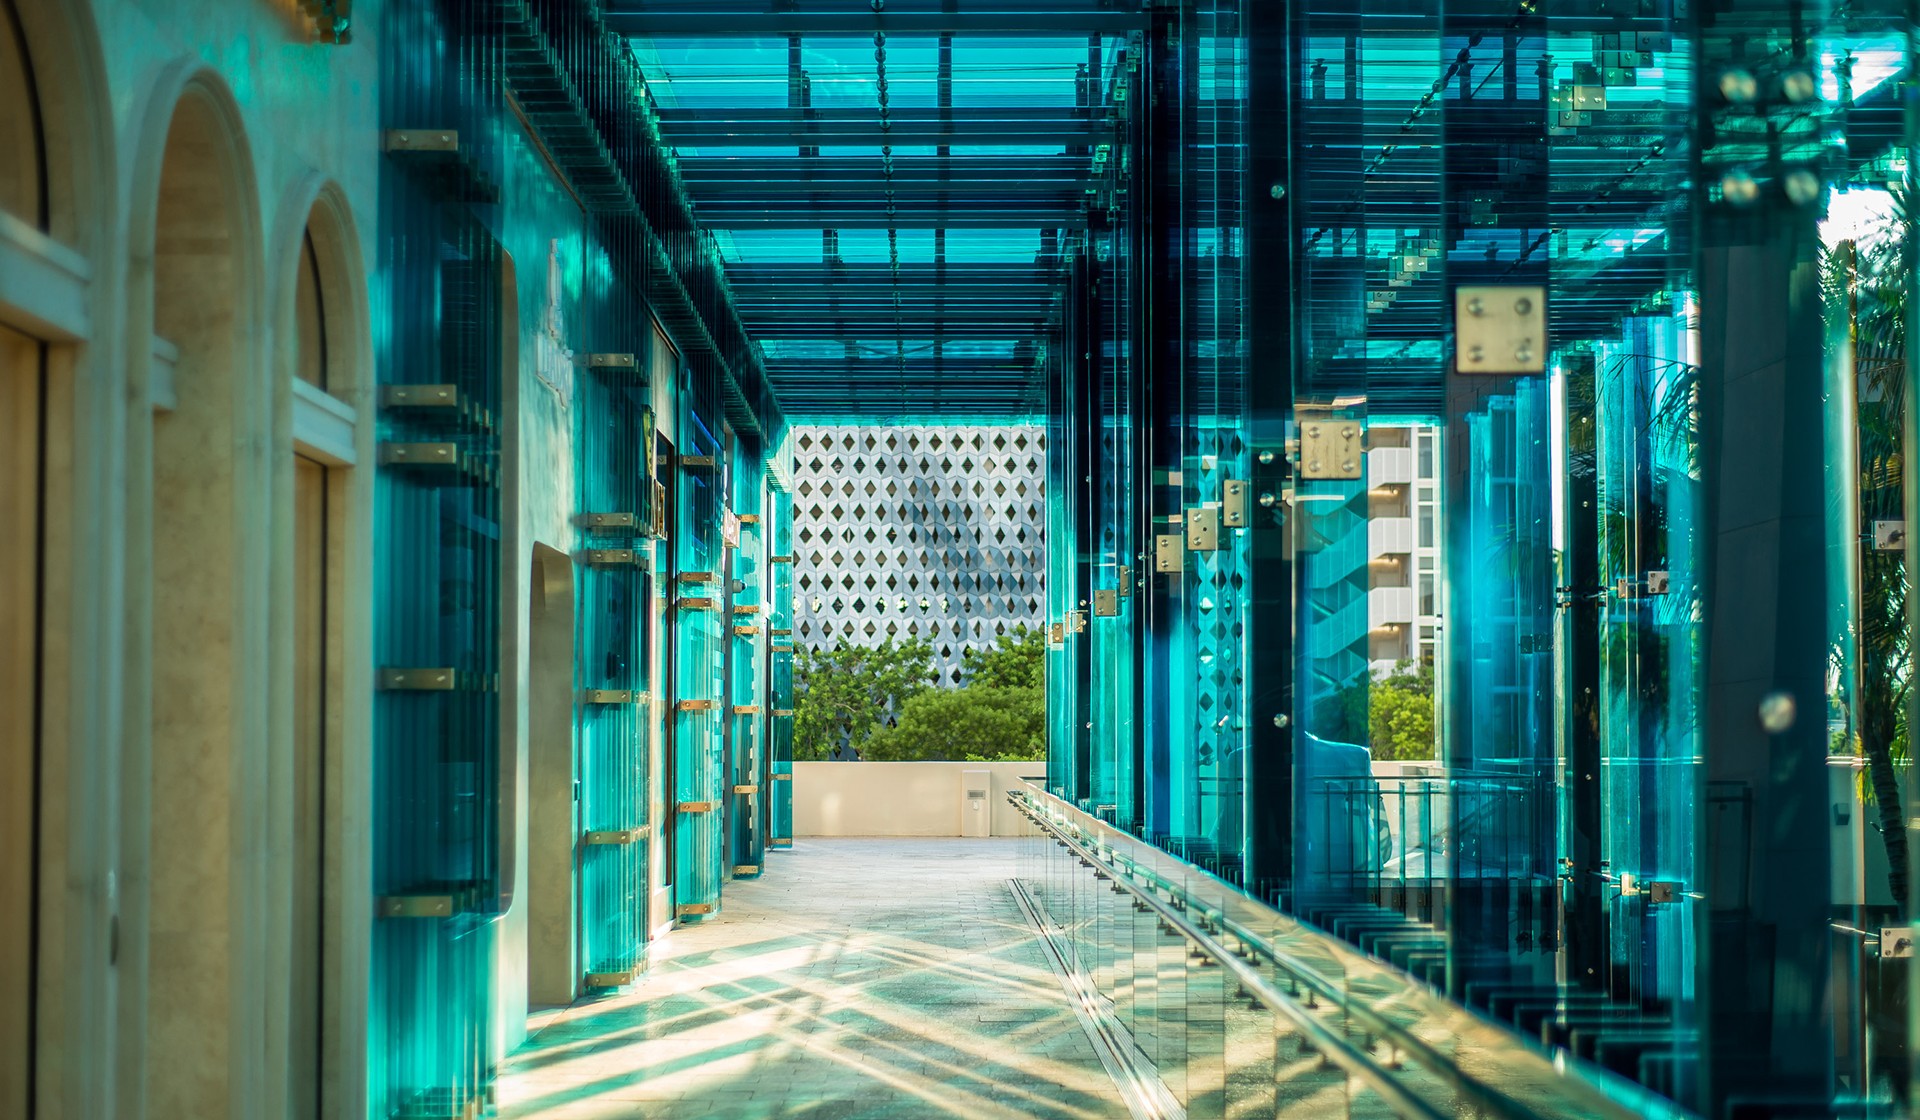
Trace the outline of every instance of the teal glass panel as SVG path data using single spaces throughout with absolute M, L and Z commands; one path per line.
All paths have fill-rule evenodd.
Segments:
M 689 401 L 682 409 L 674 484 L 677 490 L 673 547 L 675 562 L 673 761 L 675 810 L 675 909 L 679 919 L 696 920 L 718 912 L 726 846 L 726 802 L 732 795 L 728 779 L 727 738 L 727 560 L 723 529 L 726 452 L 719 437 Z
M 793 496 L 784 489 L 771 488 L 766 505 L 766 536 L 768 547 L 766 634 L 767 642 L 766 732 L 767 736 L 767 847 L 776 848 L 791 847 L 793 835 L 793 720 L 794 698 L 793 663 L 795 651 L 793 593 Z M 769 477 L 770 488 L 777 484 L 777 479 Z
M 1698 555 L 1697 370 L 1686 329 L 1687 301 L 1677 300 L 1670 314 L 1628 318 L 1620 340 L 1593 348 L 1597 424 L 1596 449 L 1600 619 L 1600 681 L 1602 837 L 1612 879 L 1608 986 L 1652 1014 L 1690 1022 L 1698 948 L 1695 939 L 1697 898 L 1688 893 L 1655 904 L 1647 884 L 1699 882 L 1696 842 L 1700 761 Z
M 586 975 L 614 983 L 640 969 L 648 933 L 651 770 L 652 703 L 650 698 L 653 604 L 652 543 L 642 534 L 649 526 L 653 495 L 655 428 L 648 381 L 625 367 L 600 367 L 576 380 L 579 555 L 585 562 L 576 568 L 576 796 L 580 837 L 576 864 L 580 959 Z
M 382 407 L 377 422 L 374 649 L 380 684 L 374 701 L 372 893 L 376 896 L 366 1053 L 369 1098 L 377 1115 L 455 1115 L 484 1101 L 491 1075 L 491 1011 L 497 918 L 512 900 L 512 867 L 504 850 L 498 686 L 501 583 L 500 417 L 503 322 L 503 253 L 473 204 L 485 201 L 502 164 L 500 41 L 428 5 L 400 4 L 384 9 L 375 38 L 382 48 L 381 121 L 391 128 L 427 122 L 460 132 L 465 163 L 452 175 L 428 161 L 390 154 L 379 167 L 378 252 L 372 309 Z M 419 387 L 449 386 L 445 395 Z
M 765 632 L 768 623 L 764 518 L 765 475 L 758 445 L 736 437 L 732 442 L 728 477 L 736 545 L 729 550 L 730 604 L 728 663 L 728 784 L 728 865 L 734 877 L 759 875 L 767 839 L 764 808 L 771 779 L 767 766 Z

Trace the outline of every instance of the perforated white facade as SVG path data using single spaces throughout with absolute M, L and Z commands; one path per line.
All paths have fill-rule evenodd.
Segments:
M 843 638 L 853 644 L 876 645 L 888 637 L 930 639 L 943 682 L 958 683 L 965 649 L 991 646 L 998 635 L 1022 625 L 1043 626 L 1045 554 L 1044 432 L 1037 426 L 951 426 L 797 425 L 791 432 L 794 473 L 795 631 L 800 645 L 828 647 Z

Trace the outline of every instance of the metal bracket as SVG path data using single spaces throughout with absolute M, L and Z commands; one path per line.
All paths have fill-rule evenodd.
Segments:
M 638 842 L 644 835 L 643 830 L 636 828 L 629 829 L 591 830 L 584 833 L 581 843 L 591 846 L 624 846 Z
M 459 463 L 459 446 L 451 442 L 383 442 L 379 448 L 379 461 L 382 465 L 401 466 L 451 466 Z
M 1118 594 L 1116 590 L 1095 590 L 1093 597 L 1093 608 L 1095 617 L 1114 617 L 1118 615 Z
M 1178 573 L 1184 570 L 1184 543 L 1180 534 L 1162 533 L 1155 536 L 1154 569 L 1156 573 Z
M 1215 551 L 1219 549 L 1220 509 L 1213 506 L 1189 508 L 1186 512 L 1186 547 L 1195 551 Z
M 1649 905 L 1666 905 L 1676 901 L 1680 893 L 1680 886 L 1677 882 L 1661 880 L 1652 880 L 1645 883 L 1645 891 Z
M 1224 482 L 1221 506 L 1221 515 L 1224 526 L 1231 529 L 1248 527 L 1248 498 L 1249 485 L 1245 480 L 1229 479 Z
M 1898 551 L 1904 549 L 1905 527 L 1904 522 L 1897 520 L 1875 520 L 1872 525 L 1872 548 L 1877 551 Z
M 639 527 L 638 517 L 632 513 L 583 513 L 577 515 L 574 519 L 576 525 L 583 528 L 604 529 L 635 529 Z
M 636 356 L 630 353 L 596 353 L 586 355 L 583 363 L 588 369 L 634 370 L 638 368 Z
M 591 567 L 611 567 L 632 566 L 639 563 L 640 557 L 635 549 L 591 549 L 584 552 L 584 560 Z
M 459 136 L 457 130 L 443 129 L 390 129 L 383 132 L 382 149 L 387 152 L 423 152 L 450 153 L 459 151 Z
M 603 972 L 590 972 L 585 974 L 583 985 L 587 988 L 612 988 L 625 986 L 632 983 L 634 973 L 630 970 Z
M 445 894 L 429 895 L 407 895 L 383 896 L 378 899 L 377 912 L 381 918 L 436 918 L 451 917 L 456 909 L 454 896 Z
M 457 384 L 389 384 L 380 387 L 380 405 L 385 408 L 450 408 L 459 406 L 460 397 Z
M 1898 926 L 1896 927 L 1883 927 L 1880 932 L 1880 955 L 1881 959 L 1896 958 L 1910 958 L 1914 956 L 1915 942 L 1915 931 L 1912 927 Z
M 1133 589 L 1132 584 L 1133 577 L 1130 566 L 1122 564 L 1116 567 L 1117 594 L 1123 598 L 1130 597 Z
M 382 668 L 379 673 L 378 688 L 384 691 L 453 691 L 457 689 L 459 672 L 452 668 Z
M 1337 480 L 1360 480 L 1364 473 L 1362 426 L 1357 420 L 1309 420 L 1302 423 L 1300 439 L 1300 477 L 1304 479 Z
M 1461 286 L 1455 290 L 1455 319 L 1456 369 L 1463 374 L 1519 374 L 1544 372 L 1546 365 L 1545 287 L 1516 285 L 1512 286 Z
M 603 705 L 626 704 L 646 701 L 646 693 L 633 690 L 599 689 L 586 689 L 581 692 L 581 703 L 592 705 Z

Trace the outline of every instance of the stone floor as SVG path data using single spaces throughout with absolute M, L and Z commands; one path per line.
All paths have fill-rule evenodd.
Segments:
M 1126 1110 L 1008 889 L 1016 842 L 1005 840 L 814 840 L 768 856 L 766 878 L 727 885 L 722 914 L 656 943 L 653 968 L 627 992 L 578 1004 L 551 1018 L 501 1072 L 496 1093 L 502 1118 L 553 1120 L 722 1117 L 891 1118 L 1126 1117 Z

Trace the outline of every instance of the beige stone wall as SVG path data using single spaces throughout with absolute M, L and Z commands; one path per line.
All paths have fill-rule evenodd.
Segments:
M 992 836 L 1020 836 L 1023 818 L 1007 803 L 1006 793 L 1024 777 L 1045 778 L 1044 761 L 978 763 L 952 762 L 794 762 L 793 808 L 795 837 L 926 837 L 962 835 L 964 772 L 985 770 L 991 774 L 989 796 Z

